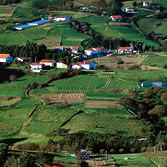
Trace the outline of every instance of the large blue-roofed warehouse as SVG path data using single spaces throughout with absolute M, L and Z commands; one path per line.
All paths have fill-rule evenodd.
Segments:
M 141 88 L 154 87 L 167 87 L 167 82 L 144 82 L 146 83 L 142 83 L 138 84 L 138 87 Z
M 33 27 L 34 27 L 47 23 L 51 21 L 49 20 L 36 20 L 38 21 L 34 21 L 26 24 L 14 26 L 13 27 L 14 30 L 19 30 L 17 31 L 21 30 L 19 31 L 26 29 Z

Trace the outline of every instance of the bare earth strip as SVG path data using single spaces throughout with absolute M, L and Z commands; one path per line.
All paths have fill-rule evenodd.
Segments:
M 112 101 L 99 101 L 95 100 L 97 101 L 93 100 L 86 100 L 85 103 L 85 108 L 105 108 L 120 109 L 124 109 L 124 107 L 123 106 Z
M 107 165 L 104 160 L 93 159 L 89 159 L 85 161 L 88 163 L 88 167 L 99 167 L 97 166 L 102 167 L 108 167 L 111 165 Z
M 83 102 L 84 94 L 78 93 L 73 94 L 73 93 L 71 94 L 51 94 L 39 95 L 39 97 L 45 100 L 49 103 L 61 103 L 65 102 L 70 103 L 81 103 Z

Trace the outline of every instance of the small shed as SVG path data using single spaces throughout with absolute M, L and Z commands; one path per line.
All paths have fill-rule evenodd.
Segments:
M 16 57 L 16 59 L 17 61 L 22 63 L 27 62 L 29 62 L 31 60 L 27 57 Z
M 125 7 L 125 12 L 128 13 L 134 13 L 134 8 L 128 8 L 130 7 L 126 8 Z
M 11 62 L 13 62 L 13 57 L 10 56 L 10 54 L 0 54 L 0 63 Z
M 72 69 L 81 69 L 81 65 L 77 63 L 78 64 L 72 64 L 71 67 L 72 65 Z
M 100 54 L 103 53 L 107 52 L 107 49 L 103 47 L 95 47 L 97 48 L 93 48 L 85 50 L 85 54 L 89 56 L 92 55 Z
M 68 67 L 69 66 L 61 61 L 57 62 L 57 66 L 56 64 L 57 68 L 62 68 L 67 69 Z
M 44 64 L 36 63 L 31 63 L 30 65 L 32 73 L 33 72 L 41 72 L 42 68 L 43 70 Z
M 90 61 L 86 60 L 80 63 L 81 65 L 81 69 L 90 70 L 91 69 L 95 69 L 95 62 Z
M 54 18 L 54 21 L 70 21 L 71 19 L 71 17 L 63 16 L 58 16 Z
M 112 21 L 118 22 L 122 21 L 122 16 L 120 15 L 113 15 L 109 17 L 113 20 Z

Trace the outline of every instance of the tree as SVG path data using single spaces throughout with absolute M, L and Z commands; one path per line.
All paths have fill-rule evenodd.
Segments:
M 0 143 L 0 166 L 3 166 L 4 161 L 5 162 L 8 151 L 8 145 L 4 143 Z

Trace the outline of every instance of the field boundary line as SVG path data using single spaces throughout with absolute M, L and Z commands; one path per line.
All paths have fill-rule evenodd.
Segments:
M 158 163 L 151 158 L 151 160 L 157 167 L 161 167 Z

